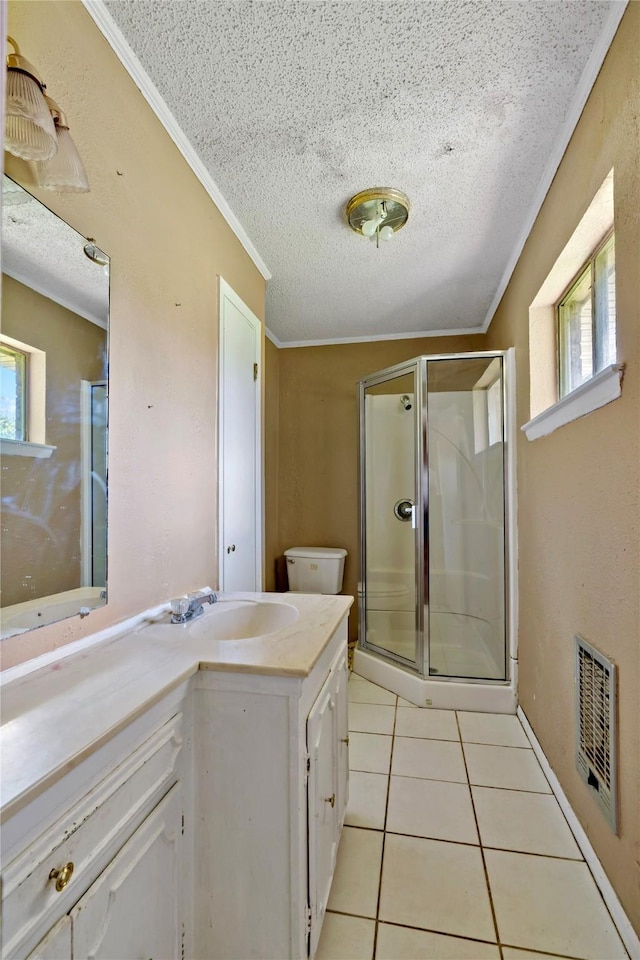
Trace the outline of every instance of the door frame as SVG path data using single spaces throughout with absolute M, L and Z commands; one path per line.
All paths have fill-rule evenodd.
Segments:
M 256 588 L 259 592 L 263 586 L 264 507 L 263 472 L 262 374 L 263 358 L 262 352 L 263 325 L 259 319 L 248 307 L 221 275 L 218 275 L 219 334 L 218 345 L 218 518 L 218 573 L 219 589 L 224 592 L 224 514 L 225 500 L 224 477 L 222 468 L 226 440 L 224 426 L 224 412 L 225 398 L 224 394 L 225 356 L 226 343 L 224 330 L 225 308 L 226 303 L 232 303 L 249 322 L 254 331 L 255 339 L 255 361 L 258 365 L 256 384 L 255 412 L 256 420 L 256 444 L 254 452 L 255 506 L 257 523 L 255 569 Z

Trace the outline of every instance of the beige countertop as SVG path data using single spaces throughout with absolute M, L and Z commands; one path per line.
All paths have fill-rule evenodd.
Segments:
M 353 602 L 353 597 L 269 593 L 222 595 L 223 603 L 207 607 L 203 616 L 189 624 L 170 624 L 168 614 L 159 616 L 75 654 L 61 657 L 5 685 L 2 692 L 0 743 L 1 783 L 0 788 L 0 817 L 3 822 L 74 767 L 160 699 L 196 673 L 199 669 L 247 674 L 304 678 L 309 674 Z M 299 611 L 296 621 L 271 634 L 240 640 L 216 641 L 208 631 L 208 623 L 215 624 L 215 616 L 240 604 L 244 600 L 287 603 Z

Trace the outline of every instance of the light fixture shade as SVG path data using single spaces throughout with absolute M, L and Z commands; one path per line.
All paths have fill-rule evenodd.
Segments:
M 10 67 L 7 71 L 6 92 L 5 136 L 4 147 L 12 154 L 26 160 L 45 161 L 54 156 L 57 148 L 56 134 L 53 119 L 39 84 L 32 76 L 21 70 Z
M 369 236 L 376 235 L 377 228 L 383 223 L 391 228 L 391 233 L 387 231 L 385 239 L 398 232 L 407 222 L 409 215 L 409 201 L 406 195 L 395 188 L 378 187 L 362 191 L 349 200 L 345 209 L 346 218 L 349 225 L 354 232 Z M 368 225 L 372 223 L 375 225 L 373 229 Z M 381 208 L 383 212 L 382 217 L 380 213 Z
M 68 128 L 56 125 L 58 147 L 57 152 L 50 160 L 35 164 L 36 181 L 41 188 L 63 192 L 72 192 L 81 193 L 90 191 L 89 184 L 85 169 L 76 147 L 70 134 Z

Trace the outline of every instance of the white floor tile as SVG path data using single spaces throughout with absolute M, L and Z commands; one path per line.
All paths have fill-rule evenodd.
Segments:
M 487 847 L 581 860 L 582 856 L 555 797 L 551 795 L 483 787 L 473 787 L 472 790 L 482 845 Z
M 376 960 L 443 960 L 499 960 L 500 954 L 497 944 L 490 944 L 382 923 L 378 927 Z
M 470 784 L 544 793 L 550 793 L 551 790 L 532 750 L 526 750 L 517 748 L 464 743 L 464 749 Z
M 529 748 L 530 744 L 519 720 L 515 715 L 490 714 L 458 711 L 458 720 L 463 741 L 474 743 Z
M 502 851 L 486 850 L 485 856 L 500 938 L 506 944 L 593 960 L 623 960 L 627 955 L 590 873 L 585 863 Z
M 398 776 L 415 777 L 466 783 L 467 781 L 461 746 L 459 743 L 435 740 L 395 737 L 392 760 L 392 773 Z
M 379 919 L 385 921 L 483 940 L 495 940 L 495 934 L 481 854 L 479 848 L 466 845 L 386 834 Z
M 349 730 L 383 734 L 392 734 L 395 720 L 395 707 L 387 705 L 356 703 L 351 702 L 349 706 Z
M 366 917 L 375 918 L 376 914 L 382 853 L 383 833 L 375 831 L 359 829 L 345 826 L 342 832 L 335 871 L 328 903 L 328 909 Z
M 384 828 L 388 785 L 388 776 L 379 774 L 355 771 L 350 773 L 349 782 L 349 799 L 346 812 L 345 823 L 351 826 L 383 830 Z
M 392 776 L 390 788 L 386 829 L 393 832 L 435 839 L 474 844 L 479 843 L 469 788 L 467 784 Z
M 392 741 L 392 737 L 388 735 L 383 735 L 353 732 L 349 733 L 349 770 L 388 774 L 390 769 Z
M 365 679 L 356 676 L 352 674 L 348 686 L 348 693 L 349 701 L 355 703 L 366 703 L 392 705 L 395 706 L 397 698 L 395 694 Z
M 400 736 L 459 741 L 460 739 L 454 711 L 431 709 L 414 709 L 399 707 L 397 713 L 395 734 Z
M 317 951 L 315 955 L 315 960 L 367 960 L 372 960 L 373 954 L 375 930 L 375 921 L 366 919 L 327 912 L 324 918 L 321 935 Z
M 399 706 L 410 708 L 418 709 L 417 705 L 411 702 L 400 697 L 398 697 L 397 706 L 401 707 Z

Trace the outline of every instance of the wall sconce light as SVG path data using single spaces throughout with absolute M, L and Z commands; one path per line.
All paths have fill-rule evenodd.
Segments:
M 371 239 L 375 238 L 377 248 L 380 240 L 388 241 L 407 223 L 409 212 L 409 200 L 405 194 L 392 188 L 372 188 L 361 192 L 350 199 L 346 207 L 346 217 L 351 229 Z
M 69 126 L 65 115 L 57 104 L 45 94 L 46 86 L 34 67 L 21 55 L 16 41 L 10 37 L 6 37 L 15 52 L 6 56 L 7 76 L 7 89 L 4 146 L 7 151 L 16 156 L 34 163 L 36 183 L 41 187 L 63 192 L 87 192 L 89 188 L 86 172 L 69 132 Z

